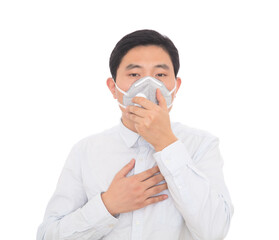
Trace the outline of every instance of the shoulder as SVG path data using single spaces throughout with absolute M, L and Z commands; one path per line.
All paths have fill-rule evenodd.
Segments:
M 217 136 L 216 136 L 210 132 L 209 131 L 194 127 L 193 127 L 183 124 L 179 122 L 172 122 L 172 130 L 177 134 L 183 138 L 189 137 L 191 138 L 206 139 L 217 139 Z
M 103 146 L 104 143 L 108 143 L 114 139 L 115 139 L 119 137 L 119 126 L 117 125 L 110 128 L 104 130 L 84 137 L 79 140 L 73 145 L 73 149 L 80 150 L 84 150 L 89 147 L 93 145 L 96 147 L 94 148 L 98 148 L 98 146 Z
M 205 151 L 214 146 L 217 146 L 219 143 L 219 138 L 210 132 L 209 131 L 186 125 L 179 122 L 172 122 L 172 129 L 174 133 L 179 140 L 183 142 L 183 143 L 192 154 Z

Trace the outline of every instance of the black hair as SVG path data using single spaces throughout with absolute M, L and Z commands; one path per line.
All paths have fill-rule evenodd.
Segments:
M 168 37 L 161 34 L 153 30 L 139 30 L 129 34 L 125 36 L 117 43 L 110 56 L 109 65 L 111 74 L 115 82 L 118 68 L 123 58 L 127 53 L 130 50 L 135 47 L 140 46 L 154 45 L 162 47 L 169 55 L 171 59 L 174 68 L 175 78 L 179 70 L 180 65 L 179 58 L 179 54 L 177 49 L 173 43 Z

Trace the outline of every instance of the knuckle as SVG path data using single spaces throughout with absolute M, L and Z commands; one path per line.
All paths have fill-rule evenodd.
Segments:
M 153 197 L 153 203 L 159 202 L 160 200 L 160 196 L 155 196 L 157 197 Z
M 164 199 L 163 195 L 161 195 L 157 197 L 157 200 L 158 202 L 164 200 Z
M 164 184 L 159 184 L 161 185 L 157 185 L 159 186 L 159 190 L 160 192 L 166 189 L 166 185 Z
M 152 179 L 152 182 L 154 185 L 160 182 L 160 180 L 157 175 Z
M 144 201 L 143 197 L 141 196 L 143 195 L 141 195 L 137 197 L 134 201 L 135 206 L 138 207 L 143 207 Z
M 157 185 L 151 189 L 151 194 L 157 194 L 165 190 L 166 189 L 167 189 L 166 185 L 164 184 L 160 184 L 162 185 Z
M 132 201 L 133 203 L 133 204 L 137 209 L 139 207 L 140 203 L 138 199 L 136 198 Z
M 155 118 L 154 114 L 150 114 L 149 117 L 148 117 L 150 121 L 153 121 Z
M 135 184 L 133 187 L 132 192 L 133 190 L 134 195 L 139 196 L 141 196 L 141 194 L 143 190 L 142 186 L 138 184 Z
M 150 119 L 148 116 L 148 118 L 144 120 L 144 126 L 148 128 L 149 126 L 150 128 Z
M 137 200 L 135 204 L 135 207 L 138 208 L 138 209 L 143 207 L 143 202 L 139 200 Z
M 154 109 L 156 114 L 160 112 L 161 110 L 161 108 L 157 106 L 156 105 L 155 109 Z
M 156 176 L 156 180 L 159 181 L 160 181 L 164 178 L 163 177 L 161 173 L 159 173 L 154 176 Z
M 147 200 L 148 204 L 150 204 L 157 202 L 156 201 L 155 197 L 152 197 L 148 198 L 148 202 Z
M 165 200 L 165 196 L 161 195 L 159 199 L 159 201 L 161 201 Z
M 158 189 L 159 188 L 153 187 L 150 189 L 150 194 L 153 195 L 154 195 L 160 192 Z

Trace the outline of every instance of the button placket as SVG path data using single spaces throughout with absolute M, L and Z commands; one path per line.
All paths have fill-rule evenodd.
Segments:
M 143 225 L 144 221 L 143 217 L 143 209 L 140 209 L 133 211 L 132 232 L 132 240 L 138 240 L 142 239 Z M 144 144 L 144 140 L 141 138 L 139 138 L 138 142 L 139 152 L 136 158 L 135 170 L 135 174 L 141 173 L 142 172 L 146 170 L 145 167 L 145 163 L 148 152 L 148 148 L 146 144 Z

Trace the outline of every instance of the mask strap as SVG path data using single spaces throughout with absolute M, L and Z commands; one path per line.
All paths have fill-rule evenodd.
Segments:
M 177 85 L 176 84 L 176 79 L 175 82 L 175 86 L 169 93 L 170 96 L 175 90 Z
M 116 82 L 114 80 L 115 85 L 118 90 L 119 91 L 125 95 L 127 96 L 128 94 L 117 86 Z
M 176 84 L 176 79 L 175 82 L 175 87 L 170 91 L 169 95 L 171 95 L 175 90 L 177 85 Z M 171 104 L 167 106 L 168 110 L 173 104 L 174 100 L 174 98 Z
M 124 108 L 127 109 L 125 108 L 127 107 L 122 104 L 116 99 L 119 105 Z
M 114 80 L 115 85 L 118 90 L 119 91 L 125 95 L 129 95 L 128 94 L 118 87 L 115 81 Z M 118 101 L 118 99 L 114 99 L 117 100 L 118 104 L 122 107 L 126 109 L 126 106 L 125 106 Z

